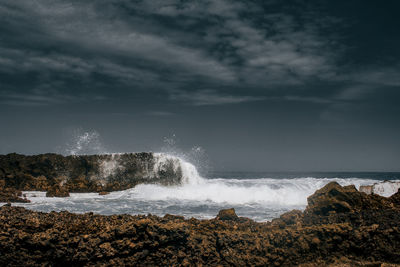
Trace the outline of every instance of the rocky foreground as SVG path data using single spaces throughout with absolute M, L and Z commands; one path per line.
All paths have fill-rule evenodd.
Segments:
M 269 223 L 257 223 L 249 219 L 237 217 L 233 209 L 221 211 L 215 219 L 209 220 L 185 219 L 179 216 L 167 215 L 162 218 L 155 216 L 134 216 L 124 215 L 102 216 L 89 213 L 81 215 L 64 212 L 40 213 L 8 205 L 0 208 L 0 266 L 98 266 L 245 266 L 323 266 L 327 265 L 342 266 L 395 266 L 400 263 L 400 191 L 389 198 L 358 192 L 354 186 L 342 187 L 333 181 L 308 198 L 308 206 L 304 212 L 295 210 L 285 214 Z

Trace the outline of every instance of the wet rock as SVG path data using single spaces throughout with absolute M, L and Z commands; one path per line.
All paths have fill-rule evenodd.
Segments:
M 344 266 L 355 266 L 359 263 L 400 264 L 398 250 L 400 243 L 399 212 L 384 206 L 381 210 L 389 214 L 368 211 L 363 211 L 373 216 L 373 220 L 367 221 L 362 225 L 350 220 L 345 222 L 303 226 L 297 222 L 302 220 L 301 211 L 294 211 L 284 214 L 279 218 L 285 225 L 281 228 L 268 223 L 256 223 L 249 220 L 200 220 L 192 219 L 186 220 L 180 216 L 168 215 L 163 217 L 136 215 L 138 216 L 122 215 L 102 216 L 91 213 L 77 214 L 66 212 L 58 212 L 44 213 L 31 211 L 18 207 L 4 207 L 0 208 L 0 266 L 41 266 L 45 263 L 49 266 L 64 266 L 68 265 L 81 266 L 178 266 L 182 265 L 215 266 L 327 266 L 333 264 Z M 220 211 L 218 218 L 237 218 L 233 209 Z
M 400 189 L 398 189 L 397 193 L 394 194 L 390 197 L 389 198 L 390 201 L 395 205 L 399 207 L 400 207 Z
M 48 191 L 46 193 L 46 197 L 69 197 L 70 195 L 68 191 L 65 187 L 61 187 L 60 185 L 55 185 L 51 187 L 50 187 Z
M 229 208 L 231 209 L 226 209 L 220 210 L 216 218 L 217 220 L 230 221 L 238 221 L 239 219 L 240 218 L 236 215 L 235 210 L 234 208 Z
M 110 192 L 102 191 L 98 193 L 100 194 L 98 195 L 108 195 L 109 193 Z
M 332 182 L 318 190 L 312 195 L 307 198 L 308 204 L 306 212 L 317 215 L 327 215 L 337 213 L 342 213 L 355 212 L 363 210 L 372 210 L 381 209 L 382 207 L 391 208 L 392 204 L 388 199 L 375 195 L 367 195 L 358 191 L 354 185 L 341 187 L 337 182 Z
M 20 191 L 13 188 L 3 188 L 1 189 L 0 190 L 0 202 L 13 202 L 28 203 L 31 201 L 25 198 L 20 197 L 22 196 L 22 193 Z
M 285 213 L 280 216 L 280 219 L 287 225 L 294 225 L 300 223 L 301 223 L 302 218 L 303 216 L 303 212 L 299 210 L 293 210 L 289 212 L 287 212 Z
M 166 185 L 175 185 L 182 182 L 182 171 L 179 165 L 179 160 L 174 158 L 166 158 L 161 160 L 152 153 L 137 153 L 71 156 L 65 156 L 54 154 L 47 154 L 28 156 L 12 153 L 14 154 L 0 155 L 0 191 L 3 188 L 11 188 L 16 190 L 33 191 L 52 191 L 55 185 L 59 185 L 70 192 L 98 192 L 124 190 L 135 186 L 141 183 L 158 183 Z

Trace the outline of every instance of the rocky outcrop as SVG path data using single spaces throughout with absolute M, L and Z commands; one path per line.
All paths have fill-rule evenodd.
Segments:
M 46 197 L 68 197 L 70 196 L 68 191 L 63 187 L 57 184 L 56 184 L 52 186 L 51 186 L 46 193 Z
M 128 153 L 124 154 L 85 155 L 73 156 L 65 156 L 54 154 L 47 154 L 28 156 L 16 154 L 0 155 L 0 183 L 3 183 L 5 188 L 16 190 L 26 190 L 47 191 L 59 188 L 59 192 L 96 192 L 122 190 L 130 188 L 141 183 L 158 183 L 166 185 L 178 184 L 182 182 L 182 171 L 177 158 L 169 157 L 164 157 L 150 153 Z
M 368 195 L 357 190 L 354 185 L 341 187 L 337 182 L 332 182 L 318 190 L 312 195 L 308 197 L 308 205 L 305 213 L 310 213 L 318 215 L 325 215 L 337 213 L 352 212 L 358 212 L 362 210 L 373 210 L 385 208 L 392 208 L 392 203 L 386 198 L 376 195 Z
M 238 221 L 239 219 L 239 217 L 237 216 L 234 208 L 230 208 L 232 209 L 226 209 L 220 210 L 216 218 L 217 220 L 230 221 Z
M 297 210 L 287 213 L 270 223 L 257 223 L 249 219 L 238 217 L 233 209 L 222 210 L 215 219 L 209 220 L 185 219 L 181 216 L 167 215 L 163 217 L 119 215 L 107 216 L 95 215 L 91 213 L 77 215 L 67 212 L 58 212 L 44 213 L 31 211 L 18 207 L 4 206 L 0 208 L 0 266 L 126 266 L 316 266 L 392 266 L 400 263 L 400 207 L 397 202 L 400 197 L 399 192 L 391 197 L 369 196 L 356 190 L 352 187 L 345 187 L 332 183 L 319 190 L 308 199 L 309 205 L 304 213 Z
M 27 203 L 31 201 L 25 198 L 26 197 L 22 198 L 22 192 L 13 188 L 6 188 L 5 186 L 5 182 L 1 180 L 0 181 L 0 202 L 16 202 Z

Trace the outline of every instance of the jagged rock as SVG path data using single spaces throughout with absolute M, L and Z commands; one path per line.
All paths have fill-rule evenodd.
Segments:
M 369 263 L 365 266 L 380 266 L 384 263 L 391 264 L 400 264 L 399 250 L 400 244 L 400 216 L 399 212 L 386 206 L 382 207 L 383 213 L 377 213 L 373 210 L 364 210 L 372 219 L 361 225 L 347 218 L 345 222 L 304 226 L 295 222 L 301 219 L 301 213 L 297 211 L 283 215 L 281 219 L 287 222 L 281 229 L 269 223 L 256 223 L 249 220 L 239 220 L 233 221 L 185 219 L 179 216 L 167 215 L 162 218 L 150 215 L 146 216 L 115 215 L 109 216 L 96 215 L 92 213 L 76 214 L 65 212 L 56 212 L 46 213 L 30 211 L 20 207 L 4 207 L 0 208 L 0 266 L 41 266 L 45 263 L 49 266 L 178 266 L 326 266 L 333 264 L 340 266 L 362 266 L 361 263 Z M 235 212 L 231 209 L 220 212 L 220 216 L 224 215 L 235 218 Z
M 399 207 L 400 207 L 400 189 L 398 189 L 397 193 L 396 193 L 389 197 L 389 200 L 393 203 Z
M 21 198 L 22 194 L 23 193 L 18 190 L 13 189 L 15 188 L 4 188 L 0 189 L 0 202 L 13 202 L 28 203 L 31 201 L 25 198 Z
M 300 223 L 303 216 L 303 212 L 299 210 L 293 210 L 289 212 L 287 212 L 285 213 L 280 216 L 280 219 L 287 225 L 292 225 Z
M 175 158 L 163 158 L 150 153 L 137 153 L 71 156 L 65 156 L 54 154 L 46 154 L 29 156 L 14 154 L 0 155 L 0 188 L 11 188 L 18 190 L 49 191 L 54 185 L 61 184 L 70 192 L 95 192 L 124 190 L 135 186 L 141 183 L 158 183 L 166 185 L 172 185 L 182 183 L 182 169 L 177 165 L 179 160 Z M 158 160 L 161 158 L 165 160 L 162 161 Z
M 337 182 L 332 182 L 318 190 L 312 195 L 307 198 L 308 204 L 306 211 L 308 213 L 319 215 L 328 215 L 334 213 L 339 213 L 354 212 L 362 210 L 373 210 L 380 209 L 383 207 L 388 208 L 392 208 L 392 203 L 387 199 L 383 197 L 375 195 L 367 195 L 358 191 L 354 185 L 341 187 Z
M 229 208 L 231 209 L 226 209 L 220 210 L 216 218 L 217 220 L 221 220 L 226 221 L 224 220 L 233 221 L 238 221 L 239 219 L 240 218 L 236 215 L 235 210 L 234 208 Z
M 68 197 L 70 196 L 68 190 L 65 188 L 58 185 L 53 185 L 55 186 L 50 187 L 48 191 L 46 193 L 46 197 Z

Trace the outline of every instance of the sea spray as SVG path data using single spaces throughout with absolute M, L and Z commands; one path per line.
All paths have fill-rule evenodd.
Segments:
M 170 135 L 172 136 L 167 136 L 163 138 L 164 145 L 161 147 L 160 152 L 166 155 L 177 157 L 185 163 L 189 163 L 193 165 L 192 170 L 195 165 L 196 173 L 207 174 L 210 170 L 210 163 L 206 152 L 204 148 L 199 145 L 194 145 L 189 149 L 182 149 L 179 145 L 179 141 L 178 137 L 174 134 Z
M 378 181 L 373 179 L 341 178 L 310 178 L 278 179 L 271 178 L 249 179 L 202 179 L 200 183 L 196 184 L 194 179 L 182 185 L 168 186 L 153 184 L 142 184 L 128 190 L 112 192 L 104 197 L 95 193 L 77 194 L 72 193 L 70 198 L 45 198 L 43 194 L 35 192 L 26 195 L 33 203 L 25 204 L 15 204 L 40 211 L 56 211 L 67 210 L 80 213 L 91 212 L 108 215 L 113 214 L 154 214 L 162 216 L 167 213 L 199 218 L 214 218 L 220 209 L 235 207 L 237 215 L 248 217 L 258 221 L 265 221 L 278 217 L 281 213 L 294 209 L 304 209 L 307 203 L 307 197 L 331 181 L 336 181 L 342 185 L 355 184 L 358 189 L 360 185 L 372 184 Z
M 179 157 L 170 155 L 163 153 L 154 153 L 155 164 L 154 165 L 154 175 L 158 175 L 163 172 L 165 172 L 168 166 L 172 166 L 172 168 L 176 173 L 180 172 L 182 179 L 182 185 L 189 184 L 198 184 L 204 182 L 204 180 L 199 174 L 195 166 Z
M 79 213 L 92 212 L 103 214 L 145 214 L 150 213 L 162 216 L 167 213 L 199 218 L 213 218 L 220 209 L 235 207 L 238 215 L 248 217 L 258 221 L 264 221 L 278 217 L 281 213 L 294 209 L 304 209 L 307 203 L 307 197 L 331 181 L 335 181 L 342 185 L 354 184 L 358 188 L 362 185 L 370 185 L 379 180 L 366 177 L 360 178 L 319 178 L 312 177 L 280 178 L 273 177 L 263 178 L 255 177 L 251 179 L 251 173 L 247 173 L 242 177 L 231 178 L 226 175 L 221 178 L 206 179 L 200 176 L 195 166 L 182 158 L 164 153 L 119 153 L 115 154 L 68 157 L 80 163 L 79 157 L 83 157 L 87 160 L 93 157 L 104 160 L 102 170 L 104 176 L 116 173 L 120 179 L 127 179 L 123 172 L 139 168 L 143 183 L 127 190 L 111 192 L 109 195 L 101 196 L 95 193 L 73 193 L 67 198 L 46 198 L 42 193 L 26 193 L 32 203 L 18 205 L 41 211 L 57 211 L 66 210 Z M 171 173 L 179 173 L 179 183 L 162 182 L 162 178 Z M 388 174 L 381 174 L 382 178 Z
M 63 151 L 63 155 L 80 155 L 99 154 L 103 154 L 107 153 L 106 149 L 105 149 L 101 140 L 100 134 L 96 130 L 85 131 L 80 128 L 75 129 L 71 137 L 71 139 L 66 145 L 65 151 Z

